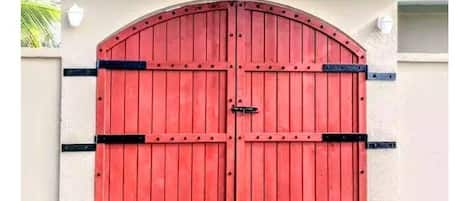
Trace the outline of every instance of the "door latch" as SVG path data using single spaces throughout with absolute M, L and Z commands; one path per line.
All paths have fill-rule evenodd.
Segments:
M 233 105 L 231 109 L 232 112 L 250 113 L 257 113 L 258 108 L 257 107 L 247 106 L 235 106 Z

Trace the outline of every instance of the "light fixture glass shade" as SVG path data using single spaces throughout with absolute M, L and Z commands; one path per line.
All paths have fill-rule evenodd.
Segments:
M 386 34 L 391 33 L 393 26 L 393 21 L 392 17 L 388 16 L 382 16 L 377 19 L 377 27 L 381 32 Z
M 75 2 L 69 9 L 67 13 L 68 19 L 70 26 L 74 27 L 78 27 L 80 25 L 83 18 L 83 14 L 84 12 L 83 8 L 79 7 Z

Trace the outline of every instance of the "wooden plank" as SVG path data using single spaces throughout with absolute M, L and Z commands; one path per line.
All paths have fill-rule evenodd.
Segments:
M 303 157 L 303 150 L 302 143 L 290 143 L 290 200 L 296 200 L 301 201 L 303 197 L 303 189 L 302 185 L 303 177 L 302 163 Z M 302 78 L 301 73 L 292 72 L 290 75 L 290 115 L 290 132 L 300 132 L 302 129 L 302 109 L 303 111 L 302 102 Z
M 270 62 L 276 62 L 277 60 L 277 16 L 269 14 L 265 14 L 265 62 L 269 63 Z
M 302 94 L 303 102 L 302 100 L 303 118 L 303 132 L 315 132 L 315 73 L 303 73 L 302 80 Z M 316 174 L 315 176 L 316 170 L 316 152 L 314 143 L 303 143 L 303 156 L 302 160 L 303 166 L 303 200 L 316 200 Z M 306 51 L 311 51 L 304 48 L 303 51 L 303 55 L 307 55 Z
M 327 81 L 328 89 L 327 87 L 328 103 L 327 123 L 328 132 L 340 132 L 340 73 L 328 73 L 327 75 L 328 83 Z M 340 200 L 340 143 L 328 143 L 328 158 L 329 196 L 329 200 Z M 340 62 L 340 45 L 336 41 L 332 40 L 328 40 L 328 63 L 336 63 Z
M 155 71 L 153 74 L 153 104 L 152 121 L 153 119 L 152 128 L 153 132 L 160 132 L 165 133 L 166 131 L 166 72 L 159 71 Z M 167 145 L 152 144 L 152 171 L 151 175 L 152 181 L 151 192 L 151 200 L 154 201 L 165 200 L 165 160 L 166 162 L 165 153 L 166 153 L 165 146 Z
M 218 120 L 219 126 L 218 128 L 219 132 L 223 134 L 226 140 L 226 132 L 227 134 L 226 125 L 227 113 L 226 96 L 227 90 L 226 76 L 226 72 L 218 72 L 219 76 L 219 112 L 219 116 Z M 219 150 L 218 157 L 218 185 L 219 183 L 218 192 L 218 201 L 222 201 L 226 200 L 225 196 L 226 188 L 223 187 L 226 185 L 226 144 L 222 143 L 218 145 L 218 152 Z
M 111 101 L 110 108 L 111 112 L 110 117 L 110 122 L 111 126 L 110 130 L 110 134 L 117 133 L 124 133 L 124 110 L 125 78 L 125 72 L 121 71 L 115 71 L 111 73 Z M 109 187 L 109 201 L 123 201 L 123 171 L 124 167 L 123 154 L 123 145 L 109 145 L 110 158 L 109 165 L 111 167 L 109 172 L 110 176 Z M 125 59 L 125 42 L 119 44 L 112 49 L 112 59 Z
M 303 38 L 302 49 L 303 49 L 302 53 L 303 59 L 302 59 L 304 64 L 310 64 L 315 63 L 316 50 L 315 37 L 315 30 L 306 25 L 303 24 L 302 26 L 303 30 Z
M 214 201 L 218 199 L 218 189 L 220 186 L 218 183 L 218 144 L 206 144 L 205 157 L 206 164 L 205 169 L 205 199 L 209 201 Z M 218 100 L 219 96 L 219 80 L 217 72 L 207 72 L 207 83 L 206 116 L 206 126 L 207 132 L 218 132 L 219 104 Z
M 180 100 L 179 104 L 180 112 L 180 120 L 179 122 L 180 132 L 187 133 L 192 133 L 192 114 L 193 80 L 193 72 L 187 71 L 181 71 L 180 74 Z M 178 200 L 185 201 L 191 200 L 191 184 L 192 162 L 192 144 L 180 144 L 179 146 L 178 175 Z
M 193 133 L 202 133 L 206 132 L 206 76 L 207 72 L 204 72 L 194 72 L 194 90 L 193 95 L 194 99 L 193 106 Z M 193 149 L 192 194 L 192 199 L 195 201 L 201 201 L 205 200 L 205 167 L 206 163 L 205 154 L 205 144 L 193 144 Z M 205 13 L 194 14 L 194 33 L 199 33 L 194 35 L 194 49 L 198 49 L 194 53 L 194 60 L 197 61 L 205 62 L 207 57 L 206 47 L 207 35 L 207 14 Z
M 138 132 L 138 90 L 139 76 L 138 71 L 125 71 L 125 91 L 124 100 L 125 98 L 124 106 L 125 110 L 124 117 L 124 132 L 132 134 Z M 137 166 L 138 162 L 137 153 L 137 145 L 133 144 L 124 145 L 124 193 L 124 201 L 136 201 L 137 195 Z M 135 60 L 139 58 L 139 34 L 135 34 L 126 40 L 126 60 Z
M 180 71 L 180 100 L 179 104 L 180 112 L 179 128 L 181 133 L 192 133 L 193 123 L 193 109 L 192 105 L 193 95 L 193 72 L 189 71 Z M 183 201 L 184 199 L 188 201 L 192 199 L 191 190 L 192 182 L 191 184 L 192 168 L 192 144 L 179 144 L 178 179 L 178 199 Z M 193 62 L 193 15 L 181 16 L 180 24 L 181 46 L 181 53 L 180 58 L 181 62 Z
M 286 201 L 290 200 L 290 147 L 289 143 L 279 143 L 278 146 L 277 156 L 278 158 L 277 170 L 278 178 L 278 185 L 277 189 L 278 193 L 278 201 Z M 290 124 L 289 116 L 290 112 L 289 107 L 290 107 L 289 92 L 289 73 L 278 73 L 278 92 L 277 119 L 277 126 L 279 132 L 290 132 L 289 122 Z
M 265 87 L 264 91 L 265 95 L 264 106 L 265 110 L 264 112 L 265 118 L 264 122 L 265 132 L 277 132 L 277 73 L 273 72 L 265 72 Z M 265 200 L 277 201 L 277 143 L 265 143 Z M 277 62 L 277 18 L 275 15 L 265 14 L 265 58 L 266 62 Z
M 353 128 L 354 132 L 358 132 L 358 104 L 359 100 L 358 95 L 358 73 L 355 73 L 351 76 L 353 76 L 352 84 L 353 86 L 352 90 L 353 90 L 352 96 L 353 108 L 352 107 L 353 113 L 352 120 Z M 358 147 L 358 143 L 353 143 L 352 148 L 352 153 L 353 153 L 352 157 L 353 165 L 352 169 L 353 175 L 352 173 L 353 179 L 353 201 L 358 201 L 358 194 L 359 190 L 358 179 Z M 355 56 L 353 56 L 353 63 L 357 63 L 359 59 Z
M 181 17 L 180 22 L 180 43 L 181 49 L 180 62 L 184 63 L 187 62 L 192 62 L 193 60 L 194 52 L 193 54 L 194 46 L 193 48 L 194 42 L 194 15 L 186 15 Z
M 97 90 L 96 125 L 96 132 L 98 133 L 105 134 L 109 132 L 110 126 L 110 80 L 110 72 L 104 69 L 98 69 L 99 72 L 97 80 Z M 96 146 L 95 173 L 95 201 L 108 201 L 109 199 L 109 146 L 103 144 L 99 144 Z
M 156 25 L 155 24 L 154 31 L 154 39 L 153 41 L 154 45 L 154 60 L 163 61 L 167 61 L 167 22 L 163 22 Z
M 359 184 L 358 201 L 367 201 L 367 163 L 366 158 L 367 156 L 366 151 L 366 147 L 365 143 L 358 143 L 358 164 L 359 176 L 358 180 Z M 367 101 L 366 94 L 366 73 L 358 73 L 358 95 L 359 99 L 358 110 L 358 131 L 361 132 L 366 133 L 366 99 Z M 365 58 L 359 60 L 360 65 L 366 62 Z
M 252 164 L 251 162 L 252 170 L 252 192 L 251 201 L 264 201 L 264 169 L 265 171 L 264 164 L 265 163 L 264 156 L 264 143 L 252 143 L 251 147 L 252 155 Z M 252 74 L 252 96 L 251 98 L 252 102 L 251 104 L 257 107 L 260 112 L 252 116 L 252 132 L 264 132 L 264 117 L 263 113 L 264 109 L 263 105 L 264 101 L 264 72 L 257 72 Z
M 315 76 L 315 87 L 316 93 L 315 100 L 316 106 L 315 108 L 316 132 L 327 132 L 327 118 L 323 118 L 327 116 L 328 101 L 327 90 L 327 75 L 324 73 L 316 73 Z M 322 184 L 320 185 L 316 185 L 316 201 L 328 201 L 328 163 L 328 148 L 326 143 L 317 143 L 316 146 L 316 184 Z M 316 37 L 316 56 L 317 62 L 327 62 L 327 38 L 324 34 L 317 32 Z
M 207 55 L 207 14 L 205 13 L 199 13 L 194 15 L 194 33 L 198 33 L 194 35 L 194 47 L 199 51 L 194 51 L 194 60 L 197 61 L 202 62 L 206 61 Z
M 251 22 L 250 23 L 249 11 L 242 8 L 243 4 L 239 3 L 236 11 L 237 15 L 236 22 L 237 23 L 235 36 L 237 36 L 236 43 L 236 59 L 237 63 L 236 70 L 236 99 L 234 100 L 236 105 L 242 105 L 249 102 L 246 96 L 248 92 L 246 84 L 247 75 L 241 66 L 250 61 L 246 59 L 247 57 L 247 38 L 246 36 L 251 34 L 247 29 Z M 249 170 L 250 166 L 248 162 L 251 162 L 246 157 L 251 153 L 246 151 L 246 145 L 243 138 L 248 128 L 247 123 L 249 123 L 246 115 L 236 115 L 236 163 L 236 201 L 246 200 L 250 199 L 250 178 L 250 174 Z
M 179 133 L 179 117 L 180 113 L 179 109 L 180 93 L 180 73 L 176 71 L 168 71 L 167 74 L 166 97 L 166 129 L 168 133 Z M 167 144 L 165 157 L 166 161 L 165 168 L 165 178 L 169 178 L 165 180 L 165 200 L 178 200 L 178 157 L 179 145 L 175 144 Z
M 219 51 L 219 61 L 224 62 L 222 61 L 227 61 L 227 52 L 228 54 L 227 47 L 228 33 L 227 29 L 228 27 L 227 23 L 228 23 L 227 17 L 228 14 L 226 10 L 222 10 L 221 12 L 220 10 L 220 16 L 219 25 L 220 29 L 219 33 L 220 37 L 219 42 L 220 40 Z
M 265 75 L 265 87 L 264 91 L 265 95 L 264 106 L 265 110 L 264 115 L 265 113 L 265 132 L 276 132 L 277 130 L 277 77 L 276 73 L 266 72 Z M 265 146 L 265 200 L 277 201 L 277 143 L 266 143 Z
M 253 12 L 252 15 L 252 61 L 255 62 L 264 62 L 264 46 L 265 48 L 264 39 L 264 33 L 265 29 L 264 24 L 264 13 L 258 12 Z
M 180 34 L 180 18 L 176 18 L 169 20 L 167 26 L 167 58 L 168 62 L 176 62 L 176 63 L 180 61 L 180 39 L 181 41 Z
M 210 11 L 212 12 L 207 12 L 207 58 L 209 62 L 214 62 L 219 61 L 220 45 L 220 25 L 220 13 L 217 11 Z
M 290 200 L 296 200 L 300 201 L 303 200 L 303 168 L 302 164 L 303 162 L 303 143 L 290 143 Z M 303 127 L 302 122 L 303 111 L 302 98 L 302 72 L 290 72 L 290 95 L 290 132 L 301 132 Z M 299 23 L 294 21 L 290 21 L 290 63 L 302 63 L 302 25 Z
M 194 72 L 193 85 L 194 89 L 193 94 L 193 133 L 205 133 L 206 131 L 206 93 L 206 72 L 199 71 L 201 72 Z M 193 144 L 192 175 L 192 201 L 203 201 L 205 192 L 204 193 L 205 185 L 205 144 Z
M 353 114 L 352 108 L 353 104 L 352 100 L 353 86 L 353 74 L 349 73 L 340 73 L 340 118 L 341 132 L 353 132 Z M 340 144 L 341 178 L 341 201 L 353 201 L 353 169 L 352 171 L 353 164 L 353 160 L 352 143 L 345 142 Z M 352 63 L 352 54 L 349 50 L 342 46 L 340 49 L 340 63 Z
M 153 75 L 151 71 L 139 72 L 138 107 L 138 132 L 146 133 L 147 132 L 152 132 L 152 111 Z M 138 177 L 137 194 L 137 201 L 150 201 L 151 197 L 151 176 L 152 174 L 151 170 L 152 166 L 151 160 L 151 145 L 145 144 L 143 145 L 138 145 L 138 169 L 137 173 Z M 139 58 L 142 60 L 151 60 L 153 56 L 153 26 L 144 30 L 140 33 Z

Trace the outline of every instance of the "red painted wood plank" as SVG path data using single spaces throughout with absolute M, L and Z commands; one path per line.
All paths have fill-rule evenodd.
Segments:
M 328 190 L 328 156 L 328 147 L 326 143 L 317 143 L 316 146 L 316 185 L 316 201 L 329 201 Z M 315 109 L 316 119 L 316 132 L 326 132 L 327 130 L 327 110 L 328 106 L 327 85 L 327 74 L 323 73 L 318 73 L 314 75 L 316 76 L 315 85 L 316 92 L 315 101 L 316 105 Z M 316 37 L 316 55 L 317 63 L 322 62 L 327 62 L 327 38 L 324 34 L 317 32 Z
M 179 62 L 180 60 L 180 39 L 181 41 L 180 34 L 180 18 L 176 18 L 169 20 L 167 23 L 167 60 L 170 62 Z
M 180 73 L 180 100 L 179 104 L 180 112 L 180 120 L 179 122 L 180 132 L 187 133 L 192 133 L 192 116 L 193 116 L 192 112 L 193 82 L 193 73 L 191 72 L 184 71 Z M 191 200 L 191 184 L 192 162 L 192 144 L 179 144 L 178 175 L 178 200 L 183 201 L 187 201 Z
M 328 73 L 328 94 L 328 113 L 327 117 L 328 125 L 328 132 L 340 132 L 340 73 Z M 329 188 L 329 200 L 341 200 L 340 193 L 340 143 L 328 143 L 328 166 Z M 328 40 L 328 62 L 333 63 L 340 63 L 340 47 L 338 43 L 333 40 Z
M 340 73 L 340 118 L 341 132 L 353 132 L 353 125 L 352 101 L 353 85 L 352 78 L 353 74 L 349 73 Z M 346 143 L 341 143 L 340 147 L 341 155 L 340 153 L 341 169 L 341 201 L 353 201 L 353 172 L 352 168 L 353 164 L 353 160 L 352 143 L 348 143 L 344 142 Z M 352 63 L 352 53 L 344 47 L 340 47 L 340 57 L 341 63 Z
M 154 47 L 154 60 L 162 61 L 166 61 L 167 59 L 167 22 L 164 22 L 159 24 L 155 25 L 154 30 L 154 41 L 153 39 Z
M 358 132 L 358 101 L 359 103 L 358 94 L 358 74 L 354 72 L 352 81 L 353 85 L 353 91 L 352 95 L 353 109 L 352 107 L 353 113 L 352 122 L 353 126 L 353 130 L 354 132 Z M 353 164 L 352 169 L 353 175 L 352 173 L 353 179 L 353 201 L 358 201 L 358 192 L 359 187 L 358 182 L 358 150 L 358 143 L 353 143 L 352 148 L 352 153 L 353 153 L 352 158 Z M 353 56 L 353 63 L 357 63 L 359 59 L 355 56 Z
M 302 143 L 290 143 L 290 200 L 296 200 L 301 201 L 303 197 L 302 187 L 303 175 L 302 165 L 303 159 L 303 150 Z M 302 78 L 301 73 L 291 72 L 290 77 L 290 132 L 298 132 L 302 131 L 302 109 L 303 111 L 302 102 Z M 292 52 L 298 51 L 292 49 Z M 301 48 L 300 50 L 300 56 L 301 54 Z M 294 39 L 297 40 L 298 38 Z
M 302 29 L 302 24 L 298 22 L 291 20 L 290 23 L 290 62 L 293 63 L 302 63 L 303 56 L 302 43 L 303 45 L 302 34 L 303 30 Z
M 207 12 L 207 58 L 209 62 L 212 62 L 219 61 L 220 45 L 220 13 L 217 11 Z
M 124 116 L 124 124 L 125 122 L 124 131 L 126 133 L 136 133 L 138 129 L 138 106 L 139 76 L 138 71 L 125 71 L 125 93 L 124 97 L 125 101 L 124 106 L 125 111 Z M 137 145 L 129 144 L 124 146 L 124 194 L 124 201 L 136 201 L 137 197 L 137 166 L 138 162 L 137 155 Z M 137 60 L 139 57 L 139 34 L 135 34 L 126 40 L 126 59 L 131 60 Z
M 110 107 L 111 111 L 110 122 L 111 126 L 110 130 L 110 134 L 117 133 L 124 133 L 124 105 L 125 83 L 125 72 L 121 71 L 115 71 L 111 73 L 111 103 Z M 123 201 L 123 171 L 124 167 L 123 154 L 123 145 L 109 145 L 110 159 L 109 164 L 110 168 L 110 172 L 109 199 L 111 201 Z M 112 59 L 125 59 L 125 42 L 121 43 L 112 49 Z
M 142 133 L 152 132 L 152 107 L 153 79 L 153 75 L 151 71 L 139 71 L 138 108 L 138 132 L 144 132 Z M 137 201 L 151 201 L 151 174 L 152 161 L 151 145 L 146 144 L 144 145 L 138 145 L 138 170 Z M 139 58 L 142 60 L 152 60 L 153 56 L 153 26 L 140 32 Z
M 279 201 L 286 201 L 290 200 L 290 164 L 286 161 L 290 161 L 290 147 L 289 143 L 279 143 L 277 152 L 278 162 L 277 166 L 278 182 L 277 186 L 278 198 Z M 289 122 L 290 123 L 289 117 L 290 113 L 289 86 L 289 73 L 278 73 L 278 87 L 277 85 L 278 90 L 277 117 L 277 124 L 279 132 L 290 132 Z
M 153 94 L 152 131 L 166 133 L 166 82 L 167 84 L 166 76 L 166 72 L 159 71 L 155 71 L 153 74 Z M 166 153 L 165 146 L 167 145 L 153 144 L 152 147 L 152 171 L 151 176 L 152 180 L 151 191 L 151 200 L 154 201 L 165 200 L 165 163 L 166 159 L 165 154 Z
M 220 37 L 219 42 L 220 40 L 219 51 L 219 61 L 227 61 L 227 52 L 228 54 L 227 47 L 227 42 L 228 34 L 227 29 L 228 25 L 227 24 L 228 20 L 227 17 L 228 14 L 226 10 L 222 10 L 221 12 L 220 10 L 220 21 L 219 19 L 220 26 L 219 24 L 220 29 L 219 33 Z
M 193 98 L 193 72 L 187 71 L 182 71 L 180 74 L 180 101 L 179 105 L 180 111 L 180 119 L 179 124 L 180 132 L 187 133 L 191 133 L 193 126 L 193 112 L 192 102 Z M 192 172 L 192 144 L 181 144 L 179 147 L 179 152 L 178 189 L 178 200 L 191 200 L 191 188 L 192 184 L 191 180 Z M 193 45 L 194 41 L 193 36 L 193 15 L 181 16 L 180 24 L 181 46 L 181 62 L 193 62 Z
M 219 114 L 220 116 L 218 121 L 220 126 L 218 127 L 219 133 L 227 133 L 226 127 L 227 121 L 227 116 L 226 93 L 227 85 L 226 72 L 219 72 Z M 218 151 L 219 149 L 218 158 L 219 156 L 218 163 L 218 182 L 219 186 L 218 191 L 218 201 L 222 201 L 226 200 L 225 196 L 226 188 L 223 187 L 226 185 L 226 144 L 225 143 L 221 144 L 218 144 Z
M 303 132 L 315 132 L 315 73 L 303 73 L 302 80 L 302 95 L 303 125 Z M 303 200 L 307 201 L 310 200 L 312 201 L 315 200 L 315 194 L 316 190 L 315 183 L 315 175 L 316 171 L 315 164 L 315 143 L 303 143 L 303 157 L 302 161 L 303 165 Z M 306 49 L 303 49 L 303 56 L 305 53 Z M 305 38 L 302 39 L 305 40 Z
M 205 13 L 199 13 L 194 15 L 194 33 L 198 33 L 194 35 L 194 46 L 197 50 L 198 51 L 194 51 L 194 60 L 202 62 L 206 61 L 207 55 L 207 14 Z
M 302 93 L 302 73 L 298 72 L 290 72 L 290 82 L 289 84 L 290 88 L 289 92 L 290 100 L 290 132 L 301 132 L 303 120 L 302 119 L 303 114 Z M 290 200 L 296 200 L 300 201 L 303 200 L 303 168 L 302 164 L 303 160 L 303 143 L 290 143 Z M 294 21 L 290 21 L 290 63 L 302 63 L 302 25 L 299 23 Z
M 180 41 L 181 49 L 180 62 L 191 62 L 193 61 L 194 49 L 193 44 L 194 46 L 194 15 L 185 15 L 180 18 Z
M 253 12 L 252 15 L 252 61 L 255 62 L 264 62 L 264 46 L 265 48 L 264 39 L 264 33 L 265 29 L 264 20 L 264 13 L 257 12 Z
M 264 143 L 252 143 L 251 147 L 252 155 L 252 192 L 251 201 L 264 201 L 264 163 L 265 163 L 264 156 Z M 264 132 L 264 117 L 263 113 L 264 93 L 264 73 L 260 72 L 255 72 L 257 73 L 252 73 L 252 89 L 251 93 L 252 95 L 251 100 L 252 100 L 251 104 L 257 107 L 260 112 L 252 116 L 252 132 Z
M 277 60 L 277 17 L 274 15 L 269 14 L 265 14 L 265 62 L 276 62 Z
M 219 104 L 219 78 L 217 72 L 207 72 L 207 83 L 206 116 L 206 126 L 207 132 L 218 132 Z M 218 183 L 218 144 L 206 144 L 205 157 L 206 162 L 205 171 L 205 181 L 206 179 L 205 188 L 205 199 L 214 201 L 218 199 L 218 189 L 220 186 Z
M 205 133 L 206 131 L 206 93 L 206 72 L 194 72 L 193 85 L 194 89 L 193 96 L 193 133 Z M 192 201 L 203 201 L 205 193 L 204 191 L 205 187 L 205 144 L 193 144 L 193 158 L 192 162 L 193 166 L 192 177 Z
M 277 130 L 277 77 L 276 73 L 266 72 L 265 75 L 265 87 L 264 91 L 265 95 L 264 99 L 265 117 L 265 132 L 276 132 Z M 277 201 L 277 143 L 266 143 L 265 146 L 265 200 Z
M 247 36 L 251 33 L 246 29 L 250 24 L 249 12 L 242 8 L 243 4 L 239 3 L 237 8 L 236 29 L 237 33 L 235 35 L 237 36 L 236 45 L 236 59 L 237 63 L 236 70 L 236 99 L 234 104 L 242 106 L 250 102 L 246 95 L 247 95 L 248 91 L 246 84 L 247 80 L 247 76 L 241 66 L 250 61 L 246 56 L 248 52 L 246 47 L 248 44 Z M 250 166 L 247 156 L 251 153 L 247 151 L 243 136 L 248 130 L 248 119 L 246 115 L 236 115 L 236 139 L 236 182 L 236 201 L 249 200 L 250 198 L 250 184 L 250 174 L 249 170 Z
M 359 190 L 358 194 L 359 198 L 359 201 L 367 201 L 367 174 L 366 147 L 365 143 L 358 143 L 358 164 L 359 176 L 358 180 L 359 184 Z M 358 95 L 359 99 L 358 110 L 358 131 L 361 132 L 366 133 L 366 99 L 367 101 L 366 94 L 366 73 L 358 73 Z M 366 62 L 365 58 L 360 58 L 359 63 L 363 64 Z
M 180 73 L 176 71 L 167 71 L 166 100 L 166 129 L 168 133 L 179 133 L 179 123 L 180 113 L 179 109 L 180 93 Z M 165 157 L 166 161 L 165 168 L 165 178 L 169 178 L 165 180 L 165 200 L 178 200 L 178 157 L 179 145 L 175 144 L 167 144 Z
M 302 45 L 303 51 L 302 55 L 303 57 L 303 63 L 306 64 L 310 64 L 315 63 L 316 50 L 315 37 L 315 30 L 306 25 L 303 24 L 302 26 L 303 30 L 303 41 Z
M 288 63 L 290 60 L 290 31 L 290 22 L 291 21 L 286 18 L 281 17 L 277 17 L 277 37 L 278 35 L 277 42 L 278 46 L 277 53 L 278 62 L 281 63 Z
M 97 81 L 97 90 L 96 125 L 96 132 L 99 133 L 106 134 L 106 131 L 109 132 L 110 126 L 110 103 L 110 72 L 104 69 L 99 69 Z M 95 171 L 95 200 L 100 201 L 108 201 L 109 199 L 109 147 L 104 144 L 98 144 L 96 148 Z

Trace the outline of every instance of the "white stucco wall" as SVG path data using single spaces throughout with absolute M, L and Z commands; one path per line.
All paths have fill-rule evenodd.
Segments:
M 397 33 L 395 28 L 391 34 L 381 34 L 375 28 L 375 21 L 378 16 L 391 15 L 397 22 L 397 2 L 393 0 L 365 0 L 355 1 L 333 0 L 275 0 L 274 2 L 285 4 L 303 10 L 319 17 L 339 28 L 356 40 L 367 49 L 368 61 L 371 71 L 392 72 L 396 71 Z M 72 28 L 67 25 L 66 17 L 63 17 L 61 54 L 63 58 L 62 63 L 63 68 L 76 67 L 95 67 L 95 47 L 99 42 L 122 27 L 135 20 L 154 11 L 180 3 L 187 2 L 182 0 L 169 0 L 165 1 L 145 0 L 134 1 L 128 0 L 63 0 L 63 9 L 67 10 L 74 2 L 85 9 L 85 15 L 81 26 L 77 28 Z M 61 143 L 91 143 L 95 132 L 95 79 L 90 77 L 84 78 L 78 78 L 62 77 Z M 368 129 L 370 136 L 370 140 L 397 140 L 398 115 L 396 101 L 398 99 L 395 82 L 368 82 Z M 93 185 L 94 153 L 61 153 L 60 201 L 93 201 Z M 369 191 L 368 196 L 370 201 L 398 201 L 398 184 L 399 178 L 397 170 L 398 150 L 381 150 L 379 151 L 369 151 L 368 183 Z
M 57 54 L 34 54 L 38 51 L 23 51 L 23 55 L 21 59 L 21 134 L 21 188 L 23 201 L 51 201 L 58 200 L 59 190 L 59 161 L 60 147 L 59 138 L 60 131 L 59 127 L 60 109 L 60 92 L 61 64 Z
M 447 174 L 448 146 L 448 62 L 433 63 L 425 62 L 400 62 L 398 65 L 398 84 L 400 96 L 398 104 L 400 112 L 400 130 L 399 134 L 400 160 L 400 181 L 399 186 L 401 190 L 401 200 L 406 201 L 420 200 L 431 201 L 438 201 L 447 200 L 448 192 L 447 186 L 448 182 Z

